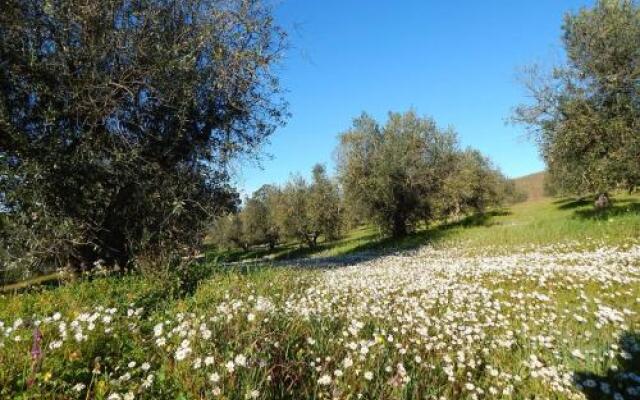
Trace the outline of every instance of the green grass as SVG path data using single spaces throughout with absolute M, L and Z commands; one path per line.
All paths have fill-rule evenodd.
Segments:
M 260 398 L 296 398 L 327 399 L 342 393 L 338 398 L 366 398 L 413 399 L 428 396 L 468 399 L 462 383 L 469 379 L 486 391 L 496 382 L 484 368 L 457 371 L 452 385 L 442 369 L 444 356 L 456 359 L 457 329 L 477 324 L 486 336 L 480 337 L 467 354 L 503 371 L 523 377 L 521 382 L 513 381 L 515 399 L 540 398 L 571 399 L 568 395 L 556 393 L 540 380 L 532 378 L 523 364 L 534 354 L 547 366 L 561 365 L 582 377 L 615 384 L 617 371 L 638 373 L 640 357 L 627 360 L 607 355 L 613 345 L 625 346 L 625 340 L 640 344 L 640 287 L 637 283 L 640 271 L 624 263 L 614 264 L 632 271 L 629 276 L 605 282 L 586 276 L 508 275 L 487 273 L 481 276 L 460 274 L 454 283 L 428 311 L 431 318 L 441 323 L 429 327 L 429 338 L 443 337 L 452 347 L 425 351 L 418 341 L 425 339 L 401 332 L 412 320 L 394 318 L 403 314 L 418 318 L 415 309 L 429 303 L 430 280 L 418 290 L 376 290 L 402 278 L 402 268 L 394 275 L 386 275 L 381 269 L 369 278 L 367 270 L 332 269 L 327 271 L 253 264 L 225 268 L 207 261 L 177 282 L 174 276 L 145 277 L 133 275 L 81 280 L 60 286 L 38 286 L 0 295 L 0 320 L 9 328 L 18 317 L 24 321 L 14 332 L 0 332 L 0 398 L 35 399 L 107 399 L 110 394 L 132 392 L 138 399 L 247 399 L 256 388 Z M 589 201 L 551 200 L 531 202 L 446 224 L 435 225 L 402 239 L 384 238 L 372 226 L 355 229 L 338 241 L 323 243 L 314 251 L 289 245 L 270 251 L 226 254 L 239 260 L 267 256 L 283 260 L 298 257 L 332 257 L 370 251 L 383 253 L 428 244 L 451 255 L 451 261 L 465 253 L 491 255 L 497 252 L 565 243 L 572 249 L 636 243 L 640 230 L 640 202 L 636 196 L 618 196 L 612 208 L 596 213 Z M 336 370 L 347 355 L 345 344 L 372 341 L 376 343 L 357 374 L 354 369 L 346 371 L 340 385 L 330 389 L 316 384 L 325 370 Z M 48 350 L 48 346 L 59 334 L 57 321 L 40 324 L 44 337 L 45 357 L 35 364 L 30 357 L 34 322 L 59 312 L 70 333 L 60 350 Z M 622 329 L 612 324 L 599 326 L 594 314 L 601 305 L 629 311 Z M 190 341 L 194 354 L 186 361 L 178 361 L 175 354 L 186 334 L 199 336 L 204 323 L 212 330 L 211 339 Z M 81 321 L 87 340 L 76 342 L 72 325 L 84 312 L 100 314 L 94 331 Z M 394 369 L 402 361 L 411 380 L 404 386 L 393 386 L 387 367 Z M 286 312 L 293 303 L 325 308 L 326 312 L 307 317 Z M 504 326 L 483 325 L 481 321 L 494 315 L 485 301 L 500 302 Z M 227 374 L 224 364 L 241 352 L 254 363 Z M 155 325 L 165 323 L 164 333 L 177 329 L 164 348 L 156 346 Z M 139 387 L 146 374 L 139 369 L 143 362 L 149 362 L 156 381 L 149 390 Z M 194 355 L 214 357 L 213 367 L 193 370 Z M 499 338 L 513 340 L 513 348 L 493 348 L 485 354 L 480 350 Z M 216 397 L 208 374 L 214 370 L 221 374 L 222 397 Z M 372 303 L 395 311 L 353 316 Z M 540 337 L 556 336 L 553 349 L 547 350 L 534 342 Z M 475 300 L 475 304 L 451 301 L 451 290 Z M 415 272 L 408 284 L 421 278 L 421 265 L 407 264 Z M 109 326 L 101 322 L 111 307 L 116 308 Z M 74 384 L 83 382 L 92 392 L 75 392 Z M 363 324 L 357 335 L 350 333 L 355 319 Z M 577 348 L 587 355 L 585 361 L 570 354 Z M 377 377 L 369 382 L 361 376 L 366 369 Z M 537 293 L 549 295 L 550 301 L 527 297 Z M 429 368 L 414 363 L 415 354 L 421 356 Z M 128 369 L 134 376 L 122 382 L 119 377 Z M 348 285 L 341 291 L 333 291 L 325 285 Z M 398 352 L 399 344 L 410 351 L 405 356 Z M 586 322 L 578 322 L 573 315 L 583 315 Z M 446 275 L 433 274 L 433 279 L 446 279 Z M 484 288 L 473 296 L 475 284 Z M 482 397 L 491 399 L 506 398 L 498 395 Z M 457 327 L 448 333 L 448 322 Z M 609 398 L 594 395 L 588 399 Z
M 411 249 L 428 244 L 436 246 L 461 246 L 470 251 L 497 248 L 511 250 L 523 247 L 578 242 L 583 246 L 611 245 L 624 244 L 640 236 L 640 197 L 621 194 L 614 198 L 613 204 L 608 210 L 596 211 L 590 199 L 552 199 L 548 198 L 516 204 L 507 208 L 488 212 L 484 215 L 469 216 L 459 221 L 435 224 L 402 238 L 385 237 L 375 227 L 365 226 L 349 231 L 339 240 L 320 243 L 314 250 L 295 243 L 288 243 L 271 250 L 264 248 L 247 251 L 235 250 L 224 252 L 211 251 L 210 256 L 227 262 L 240 261 L 279 261 L 307 257 L 337 257 L 367 251 L 386 252 Z
M 223 262 L 261 261 L 279 261 L 299 258 L 338 255 L 342 255 L 351 253 L 370 243 L 374 243 L 381 240 L 382 236 L 377 229 L 369 226 L 363 226 L 350 231 L 340 239 L 333 241 L 325 241 L 321 240 L 315 248 L 310 248 L 300 243 L 290 242 L 278 245 L 275 249 L 270 249 L 263 247 L 252 248 L 247 251 L 240 249 L 219 250 L 213 249 L 209 250 L 207 256 L 210 259 L 216 259 Z
M 437 224 L 420 230 L 403 238 L 386 238 L 376 227 L 364 226 L 350 231 L 338 240 L 329 242 L 321 241 L 316 248 L 312 249 L 298 243 L 285 243 L 272 250 L 264 247 L 247 250 L 237 249 L 221 251 L 209 249 L 206 256 L 209 261 L 231 262 L 254 261 L 281 261 L 309 257 L 336 257 L 368 251 L 383 252 L 412 249 L 427 244 L 438 246 L 462 246 L 470 251 L 499 247 L 507 250 L 532 245 L 545 245 L 562 243 L 579 242 L 584 246 L 604 244 L 614 245 L 625 243 L 640 236 L 640 197 L 622 194 L 614 198 L 612 208 L 599 212 L 595 211 L 589 199 L 552 199 L 548 198 L 516 204 L 505 209 L 492 211 L 480 216 L 471 216 L 455 222 Z M 0 287 L 0 292 L 22 290 L 30 286 L 45 283 L 55 284 L 60 279 L 55 273 Z
M 601 243 L 613 245 L 625 243 L 630 239 L 637 238 L 640 231 L 640 203 L 638 197 L 622 195 L 617 197 L 610 209 L 599 211 L 594 209 L 591 200 L 579 200 L 565 199 L 561 200 L 547 199 L 536 202 L 528 202 L 515 205 L 509 209 L 506 215 L 493 217 L 483 223 L 468 229 L 458 228 L 448 231 L 444 238 L 460 242 L 472 247 L 491 246 L 511 246 L 542 245 L 576 241 L 582 242 L 595 240 Z

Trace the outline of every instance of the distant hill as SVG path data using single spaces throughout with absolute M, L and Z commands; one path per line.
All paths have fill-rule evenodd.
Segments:
M 546 172 L 542 171 L 540 172 L 531 174 L 514 179 L 517 188 L 527 193 L 529 201 L 533 201 L 541 199 L 545 197 L 544 190 L 544 179 Z

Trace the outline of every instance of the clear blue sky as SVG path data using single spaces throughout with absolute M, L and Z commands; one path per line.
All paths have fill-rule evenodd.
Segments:
M 350 127 L 353 118 L 365 111 L 384 122 L 388 110 L 403 111 L 413 107 L 419 114 L 433 116 L 442 127 L 453 126 L 458 131 L 462 145 L 477 148 L 489 156 L 508 176 L 515 177 L 538 171 L 544 167 L 533 144 L 524 139 L 522 127 L 504 124 L 512 107 L 525 100 L 524 91 L 516 80 L 518 68 L 533 62 L 556 62 L 562 58 L 561 27 L 563 14 L 593 1 L 563 0 L 518 1 L 514 0 L 461 1 L 401 0 L 283 0 L 274 7 L 279 24 L 289 33 L 290 46 L 280 71 L 281 83 L 286 90 L 292 116 L 285 127 L 277 130 L 264 150 L 271 158 L 262 160 L 262 167 L 243 165 L 237 178 L 238 187 L 247 195 L 265 183 L 284 183 L 292 172 L 300 172 L 307 177 L 314 162 L 323 162 L 334 172 L 333 154 L 338 134 Z

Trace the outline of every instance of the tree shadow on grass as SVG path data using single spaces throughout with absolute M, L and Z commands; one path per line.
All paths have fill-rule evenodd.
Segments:
M 412 250 L 429 243 L 444 239 L 456 229 L 483 226 L 487 227 L 497 224 L 492 217 L 510 215 L 510 211 L 502 210 L 495 210 L 486 213 L 471 215 L 456 221 L 436 225 L 399 238 L 381 236 L 373 234 L 361 238 L 362 244 L 358 245 L 339 255 L 322 257 L 303 258 L 312 254 L 303 251 L 297 254 L 303 257 L 279 260 L 274 264 L 310 268 L 324 268 L 345 266 L 368 261 L 402 251 Z
M 593 205 L 593 199 L 589 198 L 580 198 L 576 199 L 572 198 L 562 199 L 554 201 L 554 203 L 558 205 L 558 209 L 563 210 L 569 210 L 578 208 L 586 206 Z
M 624 199 L 626 200 L 617 200 L 613 202 L 613 204 L 606 208 L 600 209 L 593 207 L 576 210 L 574 212 L 574 216 L 583 219 L 590 219 L 607 220 L 611 218 L 628 214 L 640 214 L 640 202 Z
M 586 219 L 593 219 L 606 220 L 613 217 L 621 216 L 627 214 L 636 214 L 640 213 L 640 203 L 635 199 L 626 198 L 618 199 L 611 199 L 611 206 L 604 208 L 596 208 L 594 205 L 594 199 L 589 197 L 581 198 L 564 198 L 553 201 L 559 210 L 573 210 L 573 216 L 577 218 Z
M 617 368 L 612 368 L 600 375 L 587 371 L 580 371 L 575 374 L 575 384 L 584 394 L 588 400 L 594 400 L 615 399 L 619 398 L 628 399 L 640 399 L 640 333 L 634 332 L 627 332 L 620 339 L 618 344 L 622 356 L 618 357 Z
M 277 246 L 274 250 L 263 247 L 253 248 L 247 251 L 239 249 L 220 252 L 212 245 L 205 247 L 206 261 L 221 264 L 229 267 L 234 266 L 265 264 L 276 265 L 332 266 L 337 265 L 348 265 L 402 250 L 410 250 L 440 239 L 449 234 L 456 228 L 464 228 L 476 226 L 491 226 L 496 224 L 492 217 L 511 215 L 510 211 L 501 209 L 470 215 L 456 221 L 443 223 L 418 230 L 403 237 L 397 238 L 385 236 L 378 231 L 363 227 L 358 228 L 363 231 L 355 236 L 348 236 L 332 241 L 321 241 L 314 247 L 309 247 L 300 243 L 288 243 Z M 335 255 L 323 255 L 323 253 L 332 253 Z
M 555 200 L 553 200 L 552 204 L 557 205 L 562 205 L 576 200 L 576 199 L 569 197 L 555 197 Z
M 288 243 L 289 244 L 279 245 L 275 249 L 271 249 L 266 246 L 253 247 L 248 250 L 240 249 L 230 249 L 222 251 L 216 248 L 216 246 L 212 244 L 204 244 L 202 251 L 206 256 L 208 261 L 233 262 L 237 262 L 245 260 L 250 260 L 264 258 L 272 255 L 276 255 L 280 252 L 285 252 L 290 251 L 296 248 L 294 244 Z

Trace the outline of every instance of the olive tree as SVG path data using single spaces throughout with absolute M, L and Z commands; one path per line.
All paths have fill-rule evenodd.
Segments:
M 489 207 L 498 205 L 505 201 L 513 201 L 517 200 L 514 184 L 503 175 L 498 169 L 494 167 L 489 159 L 478 151 L 473 149 L 468 149 L 458 153 L 451 159 L 450 166 L 444 179 L 440 196 L 439 214 L 443 217 L 459 217 L 470 214 L 485 212 Z
M 240 154 L 256 155 L 262 143 L 286 118 L 286 110 L 272 66 L 281 56 L 285 36 L 273 21 L 270 9 L 258 0 L 146 0 L 136 1 L 104 0 L 91 2 L 76 0 L 5 0 L 0 13 L 0 191 L 9 222 L 2 246 L 8 249 L 8 262 L 29 259 L 32 266 L 41 265 L 88 267 L 101 258 L 108 265 L 130 266 L 141 255 L 153 256 L 184 253 L 197 246 L 212 217 L 233 209 L 238 199 L 229 182 L 226 165 Z
M 316 247 L 321 236 L 326 240 L 333 240 L 339 236 L 342 222 L 341 200 L 337 184 L 328 177 L 324 166 L 317 164 L 312 168 L 312 180 L 309 184 L 301 175 L 294 175 L 285 185 L 279 193 L 278 200 L 274 207 L 279 231 L 287 238 L 297 240 L 311 248 Z
M 390 113 L 386 124 L 382 127 L 372 118 L 365 114 L 354 120 L 352 128 L 340 135 L 340 143 L 337 153 L 339 177 L 347 202 L 363 210 L 369 219 L 394 236 L 403 236 L 420 221 L 428 221 L 435 217 L 435 207 L 434 202 L 441 189 L 449 165 L 457 150 L 456 134 L 451 130 L 441 130 L 432 119 L 419 117 L 412 111 L 404 113 Z
M 228 249 L 233 248 L 241 248 L 245 250 L 249 249 L 249 243 L 246 236 L 246 232 L 243 219 L 240 213 L 236 212 L 220 216 L 214 221 L 212 228 L 212 242 L 219 248 L 224 248 Z
M 525 75 L 525 86 L 533 102 L 515 108 L 513 120 L 526 125 L 537 142 L 548 169 L 551 183 L 560 193 L 581 195 L 591 193 L 599 194 L 606 205 L 607 191 L 619 188 L 634 189 L 640 181 L 640 116 L 640 9 L 635 2 L 628 0 L 598 0 L 595 5 L 566 15 L 563 27 L 563 41 L 567 62 L 557 67 L 549 74 L 542 73 L 538 67 L 528 68 Z
M 310 204 L 309 188 L 307 183 L 303 177 L 299 175 L 294 175 L 285 185 L 282 189 L 278 212 L 279 218 L 278 220 L 279 226 L 285 237 L 289 239 L 294 239 L 306 244 L 310 247 L 314 247 L 317 238 L 313 238 L 315 234 L 311 220 L 308 215 Z
M 280 195 L 278 189 L 273 186 L 265 185 L 254 193 L 250 198 L 246 199 L 241 212 L 241 216 L 243 223 L 243 231 L 246 242 L 251 245 L 261 245 L 266 244 L 270 249 L 274 249 L 280 237 L 279 227 L 276 222 L 276 209 L 277 199 Z
M 327 240 L 333 240 L 339 237 L 342 222 L 341 207 L 341 200 L 337 184 L 327 176 L 325 167 L 320 164 L 316 164 L 312 170 L 312 181 L 309 190 L 309 198 L 307 214 L 310 220 L 313 233 L 313 243 L 315 245 L 319 236 L 324 235 Z

